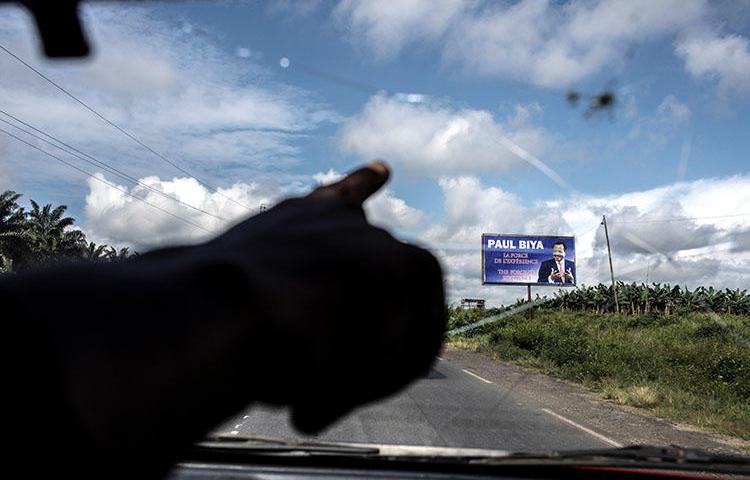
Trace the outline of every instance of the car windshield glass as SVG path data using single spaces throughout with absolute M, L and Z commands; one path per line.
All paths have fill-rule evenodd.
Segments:
M 376 158 L 390 167 L 390 181 L 362 205 L 368 220 L 400 241 L 428 250 L 443 269 L 448 320 L 443 346 L 431 367 L 406 387 L 353 408 L 314 435 L 297 431 L 283 402 L 254 402 L 208 432 L 216 438 L 243 437 L 536 452 L 643 445 L 692 447 L 731 455 L 750 451 L 750 4 L 693 0 L 634 1 L 332 0 L 271 1 L 95 2 L 82 4 L 79 13 L 90 55 L 79 58 L 48 58 L 32 15 L 20 5 L 0 4 L 0 275 L 6 277 L 72 257 L 100 263 L 119 262 L 165 246 L 202 244 L 249 217 L 270 212 L 283 200 L 340 180 L 346 173 Z M 358 373 L 356 364 L 327 388 L 344 398 L 350 385 L 374 384 L 399 375 L 386 346 L 359 361 L 376 366 Z M 276 288 L 272 274 L 256 279 L 274 302 L 298 301 L 304 293 Z M 347 312 L 353 326 L 384 297 L 365 296 Z M 341 270 L 340 284 L 365 285 L 369 279 L 355 268 Z M 421 294 L 419 277 L 396 292 L 407 300 Z M 293 272 L 327 265 L 323 258 L 296 260 Z M 271 354 L 261 365 L 280 361 Z

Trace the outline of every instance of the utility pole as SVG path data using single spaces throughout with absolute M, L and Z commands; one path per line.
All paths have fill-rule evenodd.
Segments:
M 529 320 L 533 319 L 533 309 L 531 293 L 531 285 L 527 283 L 527 297 L 529 305 Z
M 607 245 L 610 271 L 611 279 L 613 290 L 616 309 L 616 312 L 619 313 L 619 305 L 616 287 L 614 278 L 612 260 L 611 250 L 606 219 L 606 216 L 603 215 L 602 223 L 601 223 L 604 227 L 606 241 Z

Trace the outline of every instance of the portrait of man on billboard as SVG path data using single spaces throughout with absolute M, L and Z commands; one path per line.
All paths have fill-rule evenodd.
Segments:
M 575 284 L 575 262 L 565 259 L 566 253 L 566 245 L 563 241 L 558 241 L 553 244 L 552 254 L 553 258 L 542 262 L 539 269 L 538 279 L 538 283 Z

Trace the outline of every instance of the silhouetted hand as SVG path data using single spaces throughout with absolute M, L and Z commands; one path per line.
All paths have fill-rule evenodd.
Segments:
M 304 432 L 316 432 L 355 407 L 393 393 L 427 371 L 439 349 L 446 320 L 441 270 L 435 258 L 425 250 L 403 243 L 367 223 L 361 203 L 387 181 L 388 169 L 377 162 L 302 198 L 289 199 L 202 245 L 158 249 L 131 260 L 105 265 L 74 265 L 0 278 L 0 301 L 7 316 L 3 369 L 9 394 L 6 411 L 14 413 L 6 430 L 24 450 L 37 433 L 28 428 L 27 419 L 45 410 L 47 428 L 63 439 L 48 455 L 39 472 L 61 476 L 75 472 L 76 478 L 100 477 L 102 467 L 114 478 L 160 478 L 191 444 L 247 405 L 257 401 L 291 406 L 294 424 Z
M 294 426 L 305 432 L 314 432 L 324 427 L 354 407 L 395 392 L 428 369 L 440 347 L 446 319 L 442 275 L 438 262 L 428 251 L 398 241 L 385 231 L 367 223 L 361 204 L 388 180 L 388 170 L 383 163 L 375 162 L 350 174 L 337 183 L 317 189 L 305 197 L 286 200 L 275 207 L 235 227 L 206 246 L 229 256 L 246 270 L 255 304 L 260 307 L 256 320 L 262 322 L 265 339 L 275 347 L 265 367 L 268 375 L 262 382 L 261 401 L 292 406 Z

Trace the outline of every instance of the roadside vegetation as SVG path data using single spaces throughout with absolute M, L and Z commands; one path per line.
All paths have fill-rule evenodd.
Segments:
M 22 195 L 12 191 L 0 192 L 0 274 L 13 272 L 67 262 L 85 261 L 98 262 L 112 262 L 135 255 L 126 248 L 118 249 L 88 241 L 84 233 L 75 227 L 75 220 L 65 215 L 67 207 L 63 205 L 54 207 L 50 204 L 42 206 L 30 199 L 30 209 L 23 208 L 18 202 Z
M 619 313 L 606 301 L 608 286 L 585 287 L 561 293 L 534 309 L 532 320 L 526 312 L 519 312 L 478 328 L 449 338 L 449 345 L 486 353 L 498 359 L 513 361 L 590 387 L 603 396 L 621 404 L 647 409 L 659 416 L 705 428 L 750 440 L 750 297 L 745 290 L 717 290 L 709 287 L 690 290 L 662 285 L 618 284 L 618 291 L 629 292 L 621 296 Z M 466 310 L 450 308 L 449 329 L 469 325 L 485 317 L 502 313 L 508 309 Z

